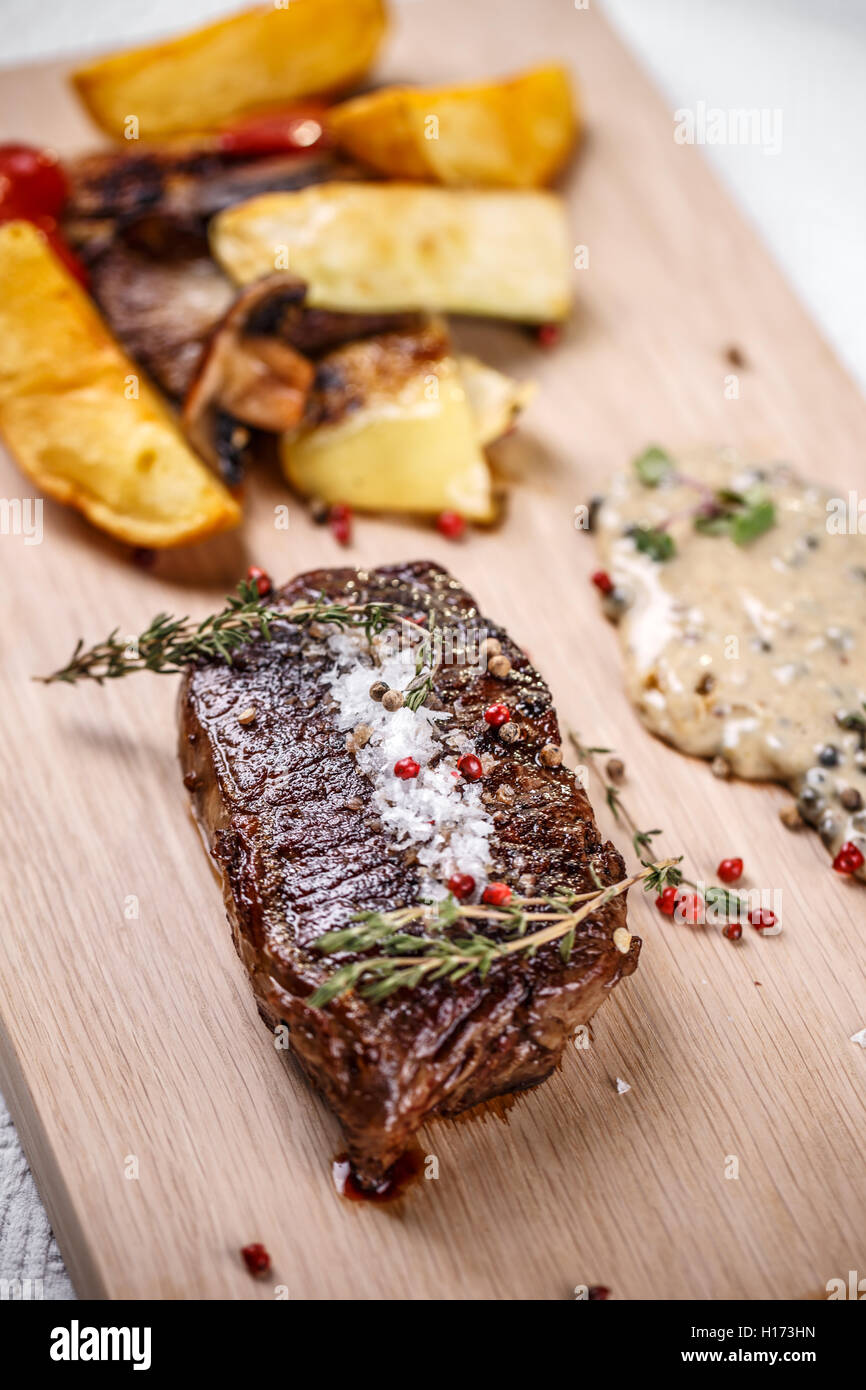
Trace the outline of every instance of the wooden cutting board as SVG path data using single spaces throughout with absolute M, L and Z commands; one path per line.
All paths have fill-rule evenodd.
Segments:
M 783 456 L 844 488 L 863 485 L 864 403 L 695 149 L 674 144 L 671 117 L 595 9 L 508 0 L 419 0 L 401 7 L 380 77 L 434 82 L 504 73 L 551 56 L 572 63 L 589 129 L 568 184 L 575 244 L 589 247 L 589 268 L 574 272 L 575 311 L 561 348 L 544 353 L 518 330 L 492 325 L 464 330 L 462 340 L 493 362 L 541 385 L 521 430 L 499 450 L 514 487 L 505 525 L 455 546 L 410 523 L 360 520 L 351 556 L 359 565 L 429 556 L 448 564 L 529 651 L 552 685 L 561 717 L 594 743 L 614 746 L 627 763 L 626 799 L 641 824 L 665 827 L 664 849 L 686 852 L 694 876 L 711 875 L 720 856 L 743 853 L 755 884 L 782 888 L 785 932 L 732 946 L 715 931 L 673 926 L 634 892 L 630 923 L 645 941 L 640 968 L 597 1017 L 589 1050 L 568 1049 L 560 1073 L 507 1109 L 429 1126 L 421 1138 L 440 1171 L 392 1208 L 348 1205 L 333 1193 L 329 1163 L 340 1146 L 337 1124 L 260 1022 L 175 768 L 174 679 L 143 677 L 102 689 L 39 688 L 28 678 L 59 665 L 78 637 L 139 630 L 156 610 L 208 612 L 253 559 L 280 578 L 347 557 L 269 475 L 250 479 L 244 533 L 161 560 L 149 574 L 68 511 L 46 502 L 43 544 L 2 537 L 5 818 L 2 940 L 2 1083 L 76 1287 L 83 1297 L 272 1298 L 278 1282 L 292 1298 L 569 1299 L 576 1284 L 607 1283 L 617 1298 L 812 1298 L 851 1268 L 866 1274 L 866 1053 L 848 1039 L 866 1024 L 864 888 L 834 876 L 819 842 L 781 827 L 777 789 L 724 783 L 646 735 L 622 695 L 615 634 L 602 620 L 589 582 L 593 546 L 573 525 L 573 512 L 650 439 L 674 448 L 724 442 Z M 0 76 L 0 135 L 81 149 L 94 139 L 54 64 Z M 272 1252 L 275 1279 L 259 1285 L 245 1273 L 237 1250 L 257 1239 Z M 724 395 L 730 346 L 743 352 L 739 400 Z M 3 458 L 2 495 L 26 498 L 32 489 Z M 274 529 L 273 506 L 291 501 L 291 529 Z

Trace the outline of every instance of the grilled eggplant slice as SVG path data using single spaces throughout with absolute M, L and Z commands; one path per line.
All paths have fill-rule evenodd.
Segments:
M 317 183 L 361 177 L 359 169 L 329 150 L 242 158 L 217 151 L 209 143 L 182 143 L 118 150 L 104 150 L 84 156 L 65 165 L 70 181 L 70 195 L 64 210 L 65 233 L 72 242 L 86 236 L 90 226 L 108 220 L 125 229 L 138 220 L 159 218 L 165 226 L 163 254 L 171 255 L 180 235 L 205 238 L 208 219 L 225 208 L 267 192 L 292 191 Z M 157 251 L 154 236 L 149 236 L 150 248 Z
M 236 300 L 236 289 L 204 250 L 193 247 L 187 255 L 158 256 L 130 244 L 126 238 L 115 234 L 106 249 L 91 260 L 89 288 L 116 339 L 173 401 L 181 403 L 197 373 L 205 347 L 217 325 Z

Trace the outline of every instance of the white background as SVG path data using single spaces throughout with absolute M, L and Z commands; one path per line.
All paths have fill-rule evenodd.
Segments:
M 654 77 L 672 111 L 698 107 L 779 109 L 782 114 L 782 150 L 773 156 L 754 146 L 707 146 L 706 153 L 741 207 L 747 212 L 842 360 L 866 390 L 866 276 L 862 270 L 866 251 L 866 0 L 607 0 L 603 7 Z M 0 62 L 5 65 L 92 48 L 105 48 L 190 27 L 241 5 L 238 0 L 177 0 L 0 0 Z M 0 1102 L 0 1278 L 43 1277 L 45 1297 L 68 1297 L 70 1290 L 12 1128 Z M 544 6 L 527 0 L 527 23 L 543 24 Z M 575 0 L 546 0 L 550 4 L 572 5 Z

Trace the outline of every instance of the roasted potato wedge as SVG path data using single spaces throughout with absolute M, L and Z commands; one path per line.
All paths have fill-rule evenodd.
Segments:
M 553 193 L 537 191 L 469 192 L 411 185 L 332 182 L 297 191 L 266 194 L 226 209 L 211 222 L 212 248 L 217 259 L 237 282 L 244 284 L 284 268 L 308 282 L 308 304 L 338 310 L 354 311 L 441 310 L 543 323 L 564 318 L 569 306 L 569 241 L 563 204 Z
M 302 494 L 351 505 L 358 510 L 434 514 L 454 508 L 469 519 L 485 522 L 494 518 L 489 469 L 478 442 L 478 429 L 443 327 L 433 323 L 419 332 L 387 334 L 354 342 L 332 351 L 320 360 L 306 428 L 281 438 L 281 458 L 288 481 Z
M 279 7 L 271 1 L 180 37 L 99 59 L 73 73 L 73 83 L 96 124 L 115 137 L 124 137 L 130 117 L 138 120 L 137 138 L 152 139 L 213 128 L 249 112 L 282 106 L 309 95 L 340 90 L 352 84 L 369 67 L 386 29 L 383 0 L 293 0 Z
M 240 507 L 189 448 L 156 394 L 110 336 L 91 301 L 52 252 L 42 234 L 28 222 L 0 224 L 0 431 L 21 468 L 45 493 L 82 511 L 91 522 L 123 541 L 136 546 L 169 547 L 196 541 L 239 523 Z
M 513 426 L 517 417 L 535 395 L 536 387 L 532 381 L 519 382 L 472 356 L 462 355 L 457 359 L 460 374 L 476 427 L 476 438 L 481 446 L 485 447 L 508 433 Z
M 391 87 L 349 100 L 328 113 L 328 126 L 338 144 L 382 174 L 399 179 L 430 181 L 452 186 L 530 188 L 547 184 L 564 164 L 577 136 L 577 118 L 568 75 L 562 67 L 545 66 L 505 81 L 436 89 Z

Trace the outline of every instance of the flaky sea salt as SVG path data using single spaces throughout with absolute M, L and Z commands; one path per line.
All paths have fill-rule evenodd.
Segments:
M 373 731 L 365 745 L 356 751 L 356 763 L 372 785 L 371 804 L 399 850 L 414 848 L 422 871 L 421 896 L 439 899 L 447 894 L 446 880 L 455 873 L 472 875 L 480 890 L 489 872 L 491 857 L 489 839 L 494 829 L 492 819 L 481 802 L 481 786 L 466 782 L 457 771 L 457 758 L 473 744 L 463 731 L 446 732 L 439 726 L 450 717 L 447 711 L 435 711 L 423 706 L 415 712 L 405 707 L 390 713 L 368 693 L 375 680 L 385 681 L 390 688 L 404 691 L 416 673 L 413 649 L 394 650 L 392 644 L 379 648 L 381 663 L 374 666 L 366 639 L 355 633 L 336 633 L 327 643 L 335 664 L 326 679 L 338 707 L 338 728 L 348 731 L 363 723 Z M 422 766 L 418 778 L 402 781 L 393 774 L 395 762 L 410 755 Z

